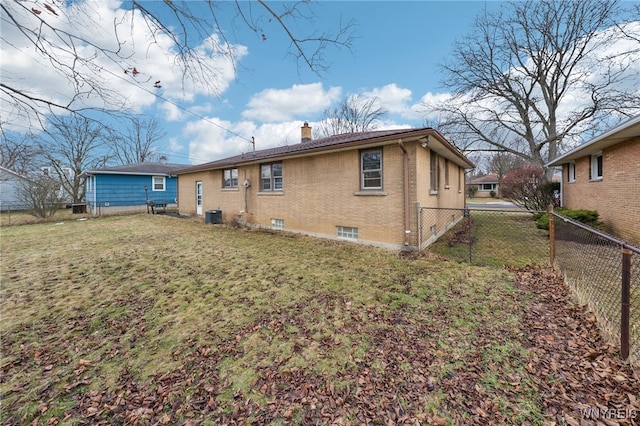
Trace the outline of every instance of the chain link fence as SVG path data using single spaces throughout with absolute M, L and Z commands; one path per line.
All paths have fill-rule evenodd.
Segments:
M 565 281 L 573 291 L 579 303 L 588 305 L 589 309 L 595 314 L 601 329 L 608 340 L 619 346 L 623 358 L 628 358 L 635 363 L 640 363 L 640 311 L 638 304 L 640 297 L 640 249 L 599 231 L 554 212 L 551 231 L 552 254 L 555 265 L 565 275 Z
M 532 212 L 523 210 L 420 208 L 420 217 L 419 229 L 421 248 L 453 260 L 484 266 L 504 266 L 521 267 L 531 264 L 553 264 L 564 276 L 578 303 L 586 305 L 595 315 L 605 338 L 620 348 L 621 356 L 636 364 L 640 364 L 640 268 L 640 249 L 581 223 L 552 212 L 549 231 L 537 228 L 536 219 L 547 212 Z
M 463 262 L 487 266 L 514 266 L 519 267 L 535 263 L 544 263 L 549 261 L 549 252 L 548 231 L 537 229 L 535 220 L 538 212 L 514 209 L 468 209 L 424 208 L 420 209 L 420 234 L 421 248 L 427 248 L 434 253 Z

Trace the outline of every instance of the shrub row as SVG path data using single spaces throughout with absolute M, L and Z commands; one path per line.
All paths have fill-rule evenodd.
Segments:
M 604 224 L 599 219 L 599 213 L 594 210 L 577 209 L 573 210 L 569 209 L 555 209 L 556 212 L 561 215 L 585 224 L 596 229 L 603 229 Z M 548 230 L 549 228 L 549 216 L 548 212 L 543 214 L 539 214 L 535 216 L 536 224 L 537 228 Z

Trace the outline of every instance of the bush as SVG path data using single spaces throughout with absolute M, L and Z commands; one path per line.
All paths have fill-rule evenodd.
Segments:
M 490 194 L 491 198 L 495 198 L 497 194 L 496 195 L 496 191 L 492 191 L 494 190 L 490 191 Z
M 561 215 L 585 224 L 596 229 L 602 229 L 604 225 L 599 219 L 599 213 L 594 210 L 577 209 L 573 210 L 567 209 L 555 209 L 556 212 Z M 539 214 L 534 216 L 537 228 L 548 230 L 549 228 L 549 216 L 547 212 L 543 214 Z
M 45 219 L 49 219 L 53 217 L 57 210 L 64 206 L 60 182 L 46 175 L 31 177 L 27 180 L 21 181 L 17 191 L 17 195 L 22 205 L 26 207 L 31 215 L 37 218 Z
M 510 200 L 515 204 L 534 211 L 545 211 L 554 201 L 554 191 L 559 188 L 559 184 L 549 182 L 546 177 L 543 168 L 536 165 L 530 164 L 512 170 L 507 173 L 504 178 L 501 185 L 502 189 L 502 197 Z

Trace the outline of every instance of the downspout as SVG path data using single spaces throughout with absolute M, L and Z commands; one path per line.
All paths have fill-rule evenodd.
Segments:
M 409 183 L 409 164 L 408 153 L 403 143 L 402 139 L 398 139 L 398 144 L 403 152 L 403 182 L 404 204 L 404 246 L 409 246 L 409 236 L 411 232 L 410 227 L 410 203 L 409 196 L 410 198 Z
M 175 200 L 176 206 L 176 214 L 180 215 L 179 196 L 179 179 L 178 175 L 175 175 L 176 183 L 176 196 Z
M 99 215 L 98 214 L 97 201 L 97 177 L 93 174 L 90 178 L 92 182 L 91 186 L 93 190 L 93 199 L 92 214 L 95 216 Z

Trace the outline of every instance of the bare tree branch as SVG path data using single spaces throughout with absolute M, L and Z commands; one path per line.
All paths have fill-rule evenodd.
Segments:
M 159 155 L 154 144 L 165 136 L 166 132 L 160 128 L 158 121 L 154 118 L 146 120 L 138 117 L 134 117 L 129 120 L 129 126 L 117 133 L 112 132 L 111 141 L 112 139 L 111 147 L 112 155 L 117 162 L 121 164 L 129 164 L 140 163 L 157 160 Z
M 231 2 L 174 0 L 159 2 L 144 2 L 137 0 L 122 5 L 111 24 L 102 23 L 98 8 L 104 6 L 99 2 L 60 2 L 41 10 L 37 8 L 38 4 L 19 0 L 10 0 L 0 3 L 0 19 L 4 28 L 0 36 L 5 46 L 11 46 L 16 54 L 26 54 L 25 49 L 33 49 L 40 64 L 48 64 L 50 69 L 65 77 L 68 85 L 66 94 L 54 87 L 35 92 L 21 76 L 3 71 L 0 94 L 11 111 L 16 111 L 42 123 L 46 122 L 45 117 L 53 113 L 86 113 L 89 108 L 103 111 L 125 111 L 130 104 L 127 93 L 118 90 L 108 83 L 116 79 L 146 89 L 160 89 L 163 83 L 154 75 L 154 68 L 145 66 L 139 59 L 151 51 L 163 53 L 181 73 L 183 93 L 186 87 L 215 95 L 223 90 L 222 76 L 225 71 L 216 59 L 225 60 L 224 65 L 237 66 L 238 42 L 230 38 L 230 29 L 238 16 L 250 30 L 259 32 L 261 23 L 270 19 L 291 43 L 291 53 L 313 71 L 319 73 L 325 70 L 327 65 L 323 53 L 329 46 L 350 48 L 353 22 L 339 26 L 337 31 L 318 34 L 311 27 L 312 34 L 304 34 L 304 30 L 293 29 L 295 21 L 309 18 L 301 9 L 310 10 L 308 0 L 295 3 Z M 148 38 L 143 45 L 135 45 L 136 35 L 146 34 Z M 0 126 L 11 124 L 4 117 Z M 3 113 L 13 119 L 20 115 Z M 96 31 L 100 32 L 100 37 L 92 37 Z
M 324 111 L 319 130 L 324 136 L 328 136 L 345 133 L 350 133 L 361 132 L 375 129 L 379 121 L 387 115 L 388 111 L 379 105 L 379 99 L 374 97 L 370 98 L 361 93 L 345 97 L 338 106 L 334 108 L 329 108 Z
M 442 115 L 441 127 L 456 143 L 468 149 L 479 146 L 498 148 L 541 166 L 558 156 L 568 142 L 576 142 L 580 135 L 593 131 L 604 124 L 604 128 L 623 118 L 640 112 L 640 92 L 637 85 L 639 68 L 634 63 L 640 62 L 640 44 L 633 48 L 615 49 L 615 44 L 640 34 L 638 24 L 614 27 L 622 11 L 617 1 L 527 0 L 509 3 L 497 13 L 486 12 L 477 19 L 472 33 L 456 44 L 450 61 L 441 66 L 447 77 L 444 84 L 455 91 L 454 97 L 445 103 L 427 106 Z
M 70 117 L 53 117 L 51 128 L 38 137 L 37 143 L 48 165 L 52 166 L 62 186 L 74 203 L 82 202 L 85 198 L 85 190 L 83 172 L 105 166 L 109 159 L 107 147 L 106 131 L 104 127 L 96 124 L 97 122 L 78 116 Z

